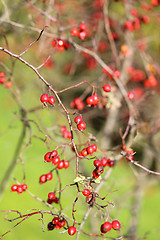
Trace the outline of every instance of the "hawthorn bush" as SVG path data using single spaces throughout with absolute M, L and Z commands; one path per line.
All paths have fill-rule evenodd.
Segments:
M 46 239 L 54 237 L 61 239 L 101 239 L 156 239 L 160 237 L 158 221 L 160 213 L 158 203 L 159 192 L 158 182 L 160 173 L 159 156 L 159 131 L 160 127 L 159 100 L 160 89 L 159 42 L 160 1 L 156 0 L 144 1 L 120 0 L 56 1 L 52 0 L 18 1 L 1 0 L 0 53 L 1 128 L 0 126 L 1 160 L 0 192 L 1 200 L 1 221 L 2 225 L 0 239 L 17 239 L 18 234 L 25 239 Z M 46 232 L 41 234 L 41 229 Z

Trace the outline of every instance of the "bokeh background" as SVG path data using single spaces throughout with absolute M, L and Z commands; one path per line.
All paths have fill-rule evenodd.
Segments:
M 40 102 L 40 97 L 47 89 L 34 72 L 18 60 L 14 60 L 4 53 L 0 52 L 0 70 L 6 72 L 6 79 L 12 82 L 12 86 L 9 90 L 0 84 L 0 184 L 3 183 L 5 187 L 0 192 L 0 235 L 12 228 L 18 221 L 9 222 L 5 220 L 5 210 L 16 210 L 25 215 L 33 209 L 39 209 L 45 211 L 53 210 L 59 207 L 53 202 L 53 209 L 48 208 L 45 204 L 35 199 L 27 192 L 20 194 L 11 192 L 10 187 L 16 181 L 21 182 L 24 178 L 30 192 L 46 201 L 48 192 L 56 188 L 58 183 L 56 174 L 54 171 L 52 181 L 39 185 L 39 176 L 48 172 L 52 169 L 50 164 L 44 163 L 43 158 L 49 147 L 54 150 L 59 145 L 71 141 L 62 137 L 60 127 L 65 125 L 69 131 L 68 123 L 65 115 L 56 101 L 55 107 L 44 108 Z M 85 47 L 94 49 L 101 58 L 112 67 L 116 67 L 114 56 L 104 29 L 104 12 L 102 8 L 103 1 L 31 1 L 34 6 L 27 1 L 18 1 L 0 0 L 0 46 L 7 48 L 14 53 L 19 54 L 27 48 L 29 44 L 38 38 L 40 30 L 47 26 L 39 41 L 35 42 L 28 52 L 24 55 L 24 59 L 36 67 L 43 63 L 52 51 L 51 41 L 56 38 L 61 37 L 72 40 Z M 134 44 L 131 50 L 132 60 L 128 59 L 130 65 L 145 72 L 146 78 L 150 73 L 146 66 L 156 69 L 157 84 L 156 88 L 145 89 L 142 82 L 126 81 L 125 86 L 128 91 L 139 86 L 144 91 L 144 95 L 133 103 L 134 108 L 138 113 L 137 124 L 126 140 L 133 148 L 136 153 L 134 159 L 154 171 L 160 171 L 159 156 L 159 82 L 159 36 L 160 7 L 153 8 L 149 12 L 140 6 L 139 1 L 128 1 L 127 7 L 136 8 L 141 15 L 145 14 L 150 17 L 150 24 L 142 25 L 140 30 L 132 34 L 125 33 L 121 29 L 129 10 L 124 7 L 123 1 L 105 1 L 113 26 L 113 31 L 119 35 L 115 42 L 121 60 L 121 46 L 129 40 Z M 72 47 L 62 52 L 56 50 L 52 55 L 49 62 L 39 70 L 42 75 L 57 91 L 83 81 L 87 81 L 93 84 L 102 84 L 109 81 L 115 90 L 108 100 L 117 104 L 108 105 L 104 108 L 90 108 L 86 107 L 81 112 L 87 124 L 87 131 L 93 134 L 97 139 L 98 148 L 97 157 L 102 157 L 103 153 L 107 153 L 107 157 L 115 159 L 121 146 L 120 128 L 124 131 L 127 123 L 128 115 L 126 103 L 121 98 L 115 84 L 103 73 L 102 69 L 93 58 L 85 58 L 83 54 Z M 155 240 L 160 239 L 160 229 L 159 225 L 160 215 L 159 201 L 160 195 L 159 176 L 149 174 L 131 164 L 124 159 L 120 159 L 114 166 L 109 177 L 99 191 L 100 197 L 108 193 L 107 200 L 113 202 L 115 206 L 109 206 L 109 214 L 114 219 L 118 219 L 121 223 L 121 233 L 113 231 L 106 233 L 106 237 L 118 237 L 136 231 L 136 236 L 132 240 L 140 239 Z M 44 213 L 44 233 L 42 229 L 41 216 L 36 215 L 31 217 L 20 224 L 3 238 L 7 240 L 20 239 L 26 240 L 31 239 L 71 239 L 67 233 L 61 234 L 62 230 L 47 231 L 47 224 L 52 220 L 52 216 Z M 82 96 L 85 100 L 92 92 L 92 88 L 84 85 L 59 95 L 67 108 L 71 111 L 70 103 L 74 98 Z M 78 192 L 74 186 L 65 190 L 62 195 L 63 212 L 72 218 L 72 204 Z M 96 211 L 93 210 L 84 226 L 86 232 L 100 233 L 100 226 L 104 221 Z M 70 28 L 85 20 L 88 30 L 88 37 L 84 42 L 77 38 L 71 39 Z M 60 171 L 62 186 L 73 183 L 75 176 L 75 161 L 72 160 L 69 169 Z M 76 206 L 76 220 L 81 222 L 89 207 L 81 195 Z M 19 103 L 28 111 L 27 117 L 30 121 L 30 131 L 27 127 L 21 150 L 16 152 L 21 142 L 24 124 L 20 110 Z M 91 176 L 93 169 L 93 161 L 83 161 L 80 165 L 80 171 L 86 176 Z M 147 50 L 141 53 L 134 47 L 144 39 L 147 44 Z M 71 160 L 74 154 L 68 146 L 62 156 L 67 160 Z M 101 52 L 97 46 L 100 41 L 107 42 L 107 48 Z M 44 143 L 45 134 L 52 136 L 52 141 Z M 59 21 L 54 22 L 49 20 L 44 11 Z M 8 173 L 10 177 L 6 178 L 7 169 L 14 160 L 14 164 Z M 116 123 L 108 133 L 110 120 Z M 93 238 L 81 234 L 79 239 L 86 239 Z M 16 217 L 15 213 L 10 213 L 8 219 Z M 116 110 L 114 121 L 110 115 Z M 126 60 L 122 58 L 120 70 Z M 149 0 L 142 3 L 152 5 Z M 75 141 L 79 142 L 79 138 L 75 135 Z M 81 143 L 85 141 L 85 137 L 81 137 Z M 102 91 L 98 90 L 99 95 L 103 95 Z M 123 79 L 128 79 L 127 73 Z M 41 132 L 35 123 L 40 126 Z M 106 168 L 104 174 L 110 169 Z M 4 65 L 9 71 L 5 70 Z M 34 113 L 33 109 L 37 109 Z

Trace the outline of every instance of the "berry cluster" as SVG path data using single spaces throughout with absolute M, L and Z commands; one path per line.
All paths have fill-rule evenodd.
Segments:
M 94 160 L 94 166 L 96 167 L 93 171 L 93 176 L 94 178 L 98 178 L 104 171 L 104 167 L 108 166 L 109 167 L 113 167 L 115 165 L 115 161 L 113 160 L 108 159 L 104 157 L 100 160 L 98 159 Z
M 83 120 L 81 116 L 76 116 L 78 117 L 75 117 L 74 121 L 77 125 L 78 130 L 80 131 L 84 131 L 86 128 L 86 124 Z
M 53 176 L 53 175 L 50 171 L 49 173 L 41 175 L 39 179 L 39 183 L 41 184 L 46 182 L 52 180 Z
M 52 47 L 56 48 L 59 52 L 61 52 L 68 49 L 70 46 L 69 42 L 61 39 L 54 39 L 51 43 Z
M 70 105 L 71 107 L 79 110 L 83 110 L 85 106 L 82 100 L 80 99 L 82 98 L 77 97 L 79 98 L 76 98 L 72 101 L 71 101 Z
M 12 85 L 12 82 L 11 81 L 8 81 L 6 82 L 5 72 L 0 72 L 0 84 L 4 84 L 5 83 L 5 86 L 6 88 L 11 88 Z M 6 83 L 5 82 L 6 82 Z
M 40 98 L 41 102 L 45 104 L 48 103 L 51 105 L 54 105 L 55 103 L 55 98 L 52 96 L 48 96 L 48 94 L 42 94 Z
M 96 106 L 99 102 L 99 98 L 97 94 L 93 94 L 92 96 L 87 97 L 86 102 L 88 105 L 89 106 Z
M 52 162 L 52 164 L 57 166 L 57 169 L 61 169 L 63 168 L 67 169 L 69 166 L 69 162 L 64 160 L 60 160 L 60 157 L 56 155 L 58 155 L 58 154 L 57 150 L 53 150 L 52 152 L 47 152 L 44 157 L 45 162 Z
M 11 186 L 11 191 L 14 192 L 22 193 L 23 192 L 26 190 L 27 190 L 28 186 L 25 184 L 18 184 L 20 185 L 15 184 Z
M 126 153 L 126 159 L 129 161 L 133 160 L 133 154 L 134 152 L 132 148 L 129 148 Z
M 100 229 L 103 234 L 111 230 L 111 229 L 118 230 L 121 228 L 121 225 L 119 221 L 118 220 L 114 220 L 114 221 L 111 222 L 113 223 L 108 222 L 108 221 L 102 224 L 100 228 Z
M 50 192 L 49 194 L 48 192 L 48 196 L 47 203 L 52 204 L 53 202 L 57 204 L 59 204 L 60 200 L 59 202 L 59 198 L 56 197 L 54 192 Z
M 55 229 L 55 228 L 59 230 L 60 229 L 66 225 L 66 222 L 64 218 L 54 217 L 51 222 L 48 223 L 48 230 L 52 230 Z
M 91 155 L 95 152 L 97 151 L 97 145 L 95 144 L 93 144 L 87 147 L 88 148 L 83 148 L 79 153 L 80 156 L 86 157 L 87 155 Z
M 86 24 L 84 23 L 80 23 L 79 25 L 79 29 L 77 28 L 72 28 L 71 31 L 71 35 L 73 36 L 77 36 L 82 40 L 84 40 L 86 38 L 87 34 L 86 32 L 87 28 Z
M 61 128 L 62 136 L 65 138 L 71 139 L 72 137 L 71 132 L 67 130 L 65 126 L 62 126 Z

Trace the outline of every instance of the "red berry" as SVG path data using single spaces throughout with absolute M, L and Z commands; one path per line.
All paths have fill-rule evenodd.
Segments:
M 64 132 L 66 129 L 66 127 L 64 126 L 61 127 L 61 132 Z
M 72 28 L 71 31 L 72 36 L 78 36 L 79 35 L 79 31 L 78 28 Z
M 86 125 L 85 122 L 81 121 L 77 126 L 78 130 L 83 131 L 86 129 Z
M 89 189 L 84 189 L 82 192 L 83 195 L 85 196 L 89 196 L 91 192 L 90 191 Z
M 47 176 L 45 175 L 41 175 L 39 179 L 39 183 L 45 183 L 47 180 Z
M 48 102 L 52 105 L 56 104 L 55 103 L 55 98 L 52 96 L 50 96 L 48 100 Z
M 132 32 L 134 30 L 133 23 L 129 20 L 128 19 L 125 23 L 124 27 L 129 31 Z
M 58 224 L 59 222 L 59 218 L 58 217 L 54 217 L 52 220 L 53 225 L 54 224 Z
M 113 74 L 115 78 L 120 78 L 120 72 L 118 70 L 114 70 L 116 71 L 113 71 Z
M 85 148 L 81 151 L 81 155 L 85 157 L 89 154 L 88 153 L 86 148 Z
M 52 163 L 53 165 L 57 165 L 60 161 L 60 158 L 57 156 L 52 159 Z
M 64 160 L 60 161 L 57 165 L 58 170 L 59 169 L 63 169 L 64 165 Z
M 68 234 L 70 235 L 74 235 L 76 232 L 76 228 L 73 226 L 72 226 L 68 228 Z
M 53 177 L 53 174 L 50 172 L 46 174 L 46 177 L 49 182 Z
M 93 172 L 93 177 L 95 178 L 97 178 L 101 175 L 97 174 L 96 170 L 96 168 Z
M 85 39 L 87 34 L 86 35 L 86 31 L 82 31 L 80 32 L 79 33 L 79 37 L 82 41 L 83 40 Z
M 93 144 L 92 147 L 95 153 L 97 150 L 97 145 L 95 144 Z
M 42 94 L 40 99 L 42 103 L 47 103 L 49 99 L 49 96 L 46 94 Z
M 92 145 L 88 147 L 87 148 L 87 153 L 91 155 L 92 153 L 93 155 L 94 150 Z
M 86 99 L 86 103 L 90 106 L 94 104 L 94 100 L 92 96 L 90 96 Z
M 7 81 L 5 84 L 6 89 L 7 88 L 11 88 L 12 86 L 12 82 L 11 81 Z
M 104 156 L 101 160 L 101 163 L 103 167 L 106 167 L 108 164 L 108 159 L 105 157 Z
M 105 233 L 111 230 L 112 228 L 112 224 L 110 222 L 106 222 L 100 226 L 102 227 L 100 228 L 102 233 Z
M 55 225 L 56 229 L 59 229 L 57 230 L 61 229 L 61 227 L 60 223 L 59 223 Z
M 113 222 L 112 220 L 112 228 L 115 230 L 117 230 L 121 228 L 121 225 L 119 221 L 118 220 L 114 220 Z
M 106 92 L 110 92 L 111 90 L 111 86 L 109 84 L 105 84 L 103 87 L 103 90 Z
M 127 95 L 130 100 L 133 100 L 135 97 L 135 95 L 133 91 L 128 92 L 128 95 Z
M 87 27 L 85 23 L 80 23 L 79 26 L 80 31 L 85 31 Z
M 96 106 L 98 104 L 99 100 L 99 98 L 97 94 L 95 94 L 92 96 L 93 100 L 93 105 Z
M 23 190 L 23 186 L 22 185 L 18 185 L 17 188 L 17 192 L 19 193 L 21 193 L 25 190 Z
M 69 166 L 69 162 L 68 161 L 64 161 L 64 167 L 66 170 Z
M 44 160 L 47 162 L 51 162 L 52 160 L 51 156 L 51 152 L 47 152 L 44 157 Z
M 0 72 L 0 77 L 5 77 L 5 72 Z
M 5 84 L 3 83 L 7 80 L 5 79 L 7 78 L 4 77 L 0 78 L 0 84 Z
M 64 219 L 63 219 L 59 221 L 59 225 L 62 227 L 64 227 L 66 223 Z
M 53 150 L 50 154 L 50 158 L 51 156 L 52 158 L 57 156 L 58 154 L 57 150 Z
M 75 117 L 74 121 L 77 125 L 78 124 L 83 121 L 81 116 L 77 116 L 78 117 Z
M 48 194 L 48 199 L 49 199 L 53 200 L 55 197 L 55 193 L 51 192 Z
M 94 166 L 97 168 L 101 166 L 102 165 L 100 160 L 99 159 L 95 159 L 97 160 L 94 160 Z
M 12 192 L 17 191 L 17 189 L 18 185 L 16 184 L 15 184 L 11 186 L 11 191 L 14 191 Z
M 25 184 L 23 184 L 22 187 L 24 191 L 27 190 L 28 186 Z

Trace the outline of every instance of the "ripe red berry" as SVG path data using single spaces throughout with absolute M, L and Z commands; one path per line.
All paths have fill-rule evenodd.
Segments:
M 57 165 L 58 170 L 59 169 L 63 169 L 64 167 L 64 160 L 60 161 Z
M 112 224 L 109 222 L 104 222 L 106 223 L 102 224 L 100 229 L 102 233 L 105 233 L 111 230 L 112 228 Z
M 42 94 L 40 99 L 42 103 L 47 103 L 49 99 L 49 96 L 46 94 Z
M 85 31 L 87 27 L 85 23 L 80 23 L 79 26 L 80 31 Z
M 18 185 L 16 184 L 15 184 L 11 186 L 11 191 L 14 191 L 12 192 L 17 191 L 17 189 Z
M 46 174 L 46 178 L 49 182 L 53 177 L 53 174 L 50 172 Z
M 120 72 L 118 70 L 114 70 L 116 71 L 113 71 L 113 74 L 115 78 L 120 78 Z
M 102 164 L 100 160 L 99 159 L 95 159 L 97 160 L 94 160 L 94 166 L 97 168 L 101 166 Z
M 133 100 L 135 97 L 135 95 L 133 91 L 128 92 L 128 95 L 127 95 L 130 100 Z
M 64 167 L 66 170 L 69 166 L 69 162 L 68 161 L 64 161 Z
M 83 121 L 81 116 L 76 116 L 74 120 L 75 123 L 78 124 Z
M 101 163 L 103 167 L 106 167 L 108 164 L 108 159 L 105 157 L 104 156 L 101 160 Z
M 99 98 L 97 94 L 93 94 L 92 99 L 93 97 L 93 105 L 96 106 L 99 102 Z
M 72 226 L 68 228 L 68 234 L 73 236 L 76 232 L 76 228 L 73 226 Z
M 3 83 L 7 80 L 5 79 L 7 78 L 4 77 L 0 78 L 0 84 L 5 84 Z
M 47 177 L 44 173 L 44 175 L 41 175 L 39 179 L 39 183 L 45 183 L 47 181 Z
M 94 100 L 92 96 L 90 96 L 86 99 L 86 103 L 90 106 L 94 104 Z
M 58 154 L 57 150 L 53 150 L 50 154 L 50 158 L 51 156 L 52 158 L 57 156 Z
M 55 197 L 55 193 L 54 192 L 50 192 L 48 195 L 48 199 L 49 199 L 53 200 Z
M 88 146 L 87 149 L 87 153 L 91 155 L 92 153 L 93 155 L 94 149 L 92 145 L 90 146 Z
M 17 192 L 19 193 L 21 193 L 25 190 L 23 190 L 23 186 L 22 185 L 18 185 L 17 188 Z
M 55 103 L 55 98 L 52 96 L 50 96 L 48 100 L 48 102 L 52 105 L 56 104 Z
M 59 218 L 58 217 L 54 217 L 52 220 L 52 223 L 56 225 L 57 224 L 59 223 Z
M 11 88 L 12 86 L 12 82 L 11 81 L 7 81 L 5 84 L 6 89 L 7 88 Z
M 78 36 L 79 35 L 79 31 L 78 28 L 72 28 L 71 31 L 72 36 Z
M 63 219 L 59 221 L 59 225 L 62 227 L 64 227 L 66 223 L 64 219 Z
M 0 77 L 5 77 L 5 72 L 0 72 Z
M 79 38 L 82 40 L 84 40 L 86 37 L 87 36 L 86 31 L 83 31 L 79 32 Z
M 86 129 L 86 125 L 85 122 L 81 121 L 77 126 L 78 130 L 83 131 Z
M 93 172 L 93 177 L 95 178 L 97 178 L 101 175 L 97 174 L 96 170 L 96 168 Z
M 44 160 L 47 162 L 51 162 L 52 160 L 51 156 L 51 152 L 47 152 L 44 157 Z
M 115 230 L 117 230 L 121 228 L 121 225 L 119 221 L 118 220 L 114 220 L 113 222 L 112 220 L 112 228 Z
M 105 84 L 103 87 L 103 90 L 106 92 L 110 92 L 111 90 L 111 86 L 109 84 Z
M 85 157 L 89 154 L 88 153 L 86 148 L 85 148 L 81 151 L 81 155 Z
M 52 163 L 53 165 L 57 165 L 60 161 L 60 158 L 57 156 L 52 159 Z
M 97 150 L 97 145 L 95 144 L 93 144 L 92 147 L 95 153 Z
M 23 184 L 22 187 L 24 191 L 27 190 L 28 186 L 25 184 Z
M 85 196 L 89 196 L 91 193 L 89 189 L 84 189 L 82 192 L 83 195 Z

